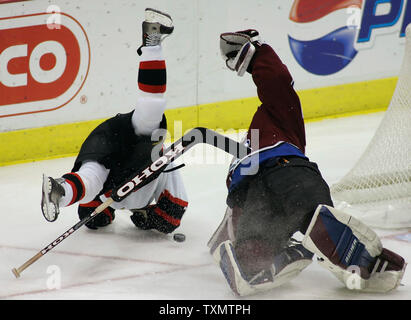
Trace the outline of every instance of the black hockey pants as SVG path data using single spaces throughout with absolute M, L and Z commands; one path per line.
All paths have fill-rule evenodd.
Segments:
M 244 200 L 240 205 L 243 209 L 238 221 L 235 245 L 236 247 L 249 240 L 261 241 L 272 250 L 273 255 L 277 254 L 287 243 L 288 239 L 297 231 L 305 233 L 316 209 L 319 204 L 333 205 L 328 185 L 322 177 L 317 165 L 299 157 L 281 157 L 271 159 L 264 163 L 256 176 L 252 177 L 246 187 L 241 193 Z

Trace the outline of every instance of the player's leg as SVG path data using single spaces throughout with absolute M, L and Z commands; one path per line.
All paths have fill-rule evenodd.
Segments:
M 246 263 L 247 253 L 247 249 L 241 249 L 242 245 L 247 248 L 246 243 L 252 240 L 258 239 L 267 243 L 273 255 L 277 254 L 286 246 L 289 239 L 295 232 L 300 231 L 304 233 L 319 203 L 332 204 L 328 186 L 321 176 L 316 165 L 304 159 L 291 157 L 287 159 L 275 158 L 263 164 L 259 174 L 250 183 L 243 209 L 243 214 L 238 218 L 235 249 L 244 252 L 244 263 Z
M 227 240 L 235 241 L 235 234 L 236 226 L 238 218 L 241 214 L 242 209 L 236 205 L 233 209 L 227 206 L 223 219 L 208 241 L 207 245 L 212 255 L 218 246 L 223 242 Z
M 166 65 L 162 48 L 159 44 L 155 46 L 141 47 L 141 54 L 138 73 L 138 86 L 140 90 L 137 99 L 132 119 L 134 130 L 137 135 L 151 135 L 154 130 L 158 128 L 162 119 L 166 106 L 166 99 L 163 97 L 166 90 Z
M 214 258 L 221 269 L 228 283 L 235 294 L 244 296 L 271 289 L 283 284 L 298 275 L 310 263 L 313 255 L 300 245 L 287 243 L 291 234 L 283 225 L 288 222 L 284 220 L 280 202 L 274 208 L 269 198 L 273 196 L 266 187 L 260 174 L 250 182 L 242 210 L 242 214 L 238 218 L 238 222 L 234 231 L 234 237 L 219 244 L 213 253 Z M 220 238 L 214 238 L 222 241 L 224 232 L 220 232 Z
M 83 203 L 88 203 L 96 197 L 96 196 L 102 189 L 109 172 L 104 166 L 94 161 L 84 162 L 77 172 L 72 172 L 64 174 L 62 177 L 56 179 L 43 175 L 42 194 L 41 207 L 43 214 L 47 221 L 55 221 L 59 214 L 61 207 L 66 207 L 78 202 Z
M 290 242 L 287 246 L 271 259 L 271 263 L 267 266 L 254 273 L 250 273 L 244 270 L 238 259 L 237 254 L 233 244 L 230 240 L 226 240 L 217 247 L 213 254 L 214 259 L 220 267 L 230 287 L 235 294 L 241 296 L 245 296 L 269 290 L 282 285 L 296 277 L 304 269 L 311 264 L 313 255 L 310 251 L 306 249 L 298 242 Z
M 383 247 L 378 235 L 371 229 L 363 223 L 349 215 L 332 207 L 320 205 L 315 212 L 302 243 L 304 247 L 318 255 L 320 264 L 329 270 L 349 289 L 370 292 L 388 292 L 398 287 L 403 276 L 407 264 L 401 256 Z
M 161 44 L 165 37 L 171 34 L 174 28 L 172 19 L 168 14 L 152 9 L 147 8 L 145 12 L 145 19 L 142 24 L 142 44 L 138 51 L 140 59 L 138 74 L 138 86 L 140 90 L 133 115 L 132 122 L 137 135 L 151 135 L 154 130 L 158 128 L 163 116 L 166 106 L 166 101 L 163 96 L 166 90 L 166 64 Z
M 142 24 L 142 45 L 137 51 L 138 54 L 141 55 L 141 50 L 143 47 L 147 47 L 160 45 L 164 38 L 171 34 L 174 29 L 173 25 L 173 21 L 170 15 L 164 12 L 150 8 L 145 9 L 145 19 Z
M 231 287 L 237 294 L 244 295 L 276 287 L 292 279 L 311 263 L 313 254 L 307 250 L 299 243 L 289 243 L 290 236 L 297 231 L 305 231 L 318 204 L 322 202 L 332 204 L 328 187 L 318 171 L 316 165 L 305 160 L 291 159 L 286 164 L 287 168 L 279 165 L 262 169 L 259 175 L 250 183 L 242 214 L 238 220 L 235 241 L 222 243 L 215 251 L 214 255 Z

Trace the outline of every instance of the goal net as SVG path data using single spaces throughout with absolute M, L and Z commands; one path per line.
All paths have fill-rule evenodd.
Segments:
M 336 207 L 347 211 L 372 227 L 393 229 L 411 227 L 411 23 L 406 30 L 406 40 L 404 56 L 397 84 L 389 106 L 380 124 L 367 148 L 352 169 L 337 183 L 331 186 L 331 193 Z

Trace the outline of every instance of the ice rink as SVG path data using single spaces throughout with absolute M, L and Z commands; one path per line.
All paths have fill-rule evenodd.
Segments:
M 76 206 L 62 209 L 58 221 L 51 223 L 45 221 L 40 210 L 41 190 L 41 177 L 43 173 L 56 177 L 70 171 L 75 158 L 66 158 L 0 167 L 0 210 L 1 214 L 0 233 L 0 299 L 32 300 L 67 299 L 120 300 L 245 300 L 236 298 L 231 292 L 220 270 L 214 263 L 206 244 L 224 215 L 226 194 L 225 179 L 230 157 L 214 149 L 207 149 L 205 158 L 202 152 L 203 147 L 197 146 L 185 155 L 186 166 L 180 170 L 184 180 L 190 201 L 189 207 L 177 232 L 186 234 L 186 242 L 176 243 L 170 235 L 138 230 L 130 221 L 128 211 L 117 212 L 115 221 L 108 227 L 94 231 L 83 227 L 25 270 L 17 280 L 10 271 L 14 267 L 18 267 L 72 226 L 78 221 Z M 340 179 L 354 164 L 370 140 L 384 113 L 365 115 L 307 123 L 307 155 L 313 161 L 317 162 L 327 182 L 332 184 Z M 385 299 L 402 300 L 411 299 L 411 276 L 408 268 L 399 289 L 388 294 L 375 294 L 357 293 L 344 288 L 332 274 L 314 262 L 291 282 L 269 292 L 249 297 L 246 299 L 271 300 L 281 299 L 294 300 L 337 300 Z M 411 258 L 411 230 L 376 230 L 381 235 L 384 246 L 402 255 L 409 262 Z

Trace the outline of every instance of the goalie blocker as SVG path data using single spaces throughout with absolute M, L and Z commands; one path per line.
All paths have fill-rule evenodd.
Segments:
M 383 247 L 377 234 L 366 225 L 357 219 L 332 207 L 320 205 L 316 210 L 302 242 L 303 246 L 318 256 L 318 263 L 329 270 L 349 289 L 371 292 L 388 292 L 398 287 L 403 276 L 407 264 L 401 256 Z

